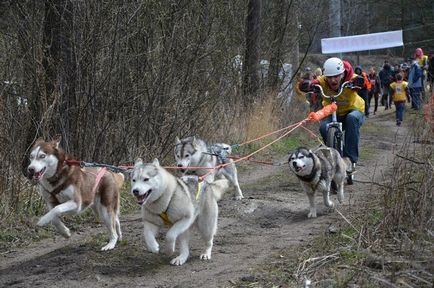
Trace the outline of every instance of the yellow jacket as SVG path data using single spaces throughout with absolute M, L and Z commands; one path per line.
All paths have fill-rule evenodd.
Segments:
M 428 63 L 428 56 L 426 55 L 421 56 L 420 58 L 416 58 L 416 59 L 418 63 L 421 68 L 425 68 Z
M 358 110 L 364 114 L 365 110 L 365 103 L 363 99 L 358 95 L 357 91 L 349 88 L 344 88 L 344 90 L 340 96 L 336 99 L 336 103 L 338 107 L 337 114 L 339 116 L 344 116 L 350 112 L 354 110 Z M 324 95 L 333 95 L 338 94 L 330 88 L 325 79 L 325 76 L 320 76 L 318 79 L 324 91 Z M 331 103 L 329 99 L 323 98 L 322 102 L 323 106 L 327 105 Z M 358 77 L 355 74 L 354 77 Z
M 390 85 L 391 90 L 392 89 L 394 93 L 393 92 L 392 98 L 394 102 L 399 102 L 404 101 L 404 103 L 407 99 L 406 95 L 406 91 L 408 86 L 408 82 L 404 81 L 400 81 L 396 82 L 392 82 Z

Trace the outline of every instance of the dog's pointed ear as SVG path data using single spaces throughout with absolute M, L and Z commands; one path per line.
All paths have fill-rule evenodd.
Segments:
M 62 136 L 60 134 L 56 134 L 58 135 L 55 135 L 51 141 L 51 142 L 54 148 L 55 147 L 57 150 L 60 146 L 60 143 L 62 139 Z
M 160 165 L 159 160 L 156 158 L 155 158 L 152 163 L 154 166 L 159 167 Z
M 37 146 L 42 143 L 45 142 L 45 141 L 43 137 L 39 137 L 34 143 L 33 146 Z
M 175 145 L 181 144 L 181 142 L 178 136 L 176 136 L 175 141 Z
M 142 165 L 143 164 L 143 160 L 141 158 L 137 158 L 135 161 L 134 167 L 137 167 Z
M 199 143 L 197 142 L 199 142 L 197 138 L 195 137 L 197 136 L 193 136 L 192 144 L 194 148 L 195 146 L 196 150 L 198 146 L 199 148 Z
M 315 151 L 314 153 L 310 148 L 308 151 L 309 152 L 309 156 L 312 158 L 318 157 L 316 153 L 315 155 Z

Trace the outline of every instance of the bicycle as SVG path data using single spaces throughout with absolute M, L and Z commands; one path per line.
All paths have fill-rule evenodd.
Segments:
M 342 157 L 343 155 L 344 146 L 345 140 L 345 132 L 342 127 L 343 127 L 342 123 L 337 120 L 337 114 L 335 109 L 332 114 L 332 121 L 327 124 L 326 132 L 327 131 L 325 142 L 326 146 L 336 149 L 340 154 Z M 331 102 L 336 104 L 336 99 L 341 95 L 345 88 L 356 89 L 361 87 L 356 86 L 355 87 L 351 81 L 345 81 L 341 86 L 338 94 L 334 95 L 325 95 L 323 90 L 320 85 L 313 85 L 314 89 L 321 94 L 321 96 L 327 99 L 330 99 Z M 353 171 L 354 173 L 354 167 L 355 166 L 351 167 L 351 171 L 347 171 L 347 184 L 352 186 L 354 178 Z

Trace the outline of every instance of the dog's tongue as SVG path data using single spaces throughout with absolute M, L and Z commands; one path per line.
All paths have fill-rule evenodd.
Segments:
M 141 195 L 136 197 L 137 199 L 138 204 L 141 205 L 144 203 L 146 196 L 147 195 Z
M 301 172 L 299 171 L 303 170 L 303 167 L 298 166 L 296 167 L 295 168 L 296 172 Z
M 145 194 L 136 196 L 138 204 L 141 205 L 143 205 L 146 200 L 151 193 L 152 191 L 152 189 L 149 189 Z
M 32 176 L 32 180 L 34 183 L 38 183 L 39 182 L 41 178 L 43 173 L 41 172 L 36 172 L 38 173 L 34 173 Z

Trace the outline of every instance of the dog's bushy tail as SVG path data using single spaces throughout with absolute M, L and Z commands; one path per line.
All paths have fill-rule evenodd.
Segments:
M 207 185 L 206 190 L 207 190 L 206 193 L 212 193 L 217 201 L 218 201 L 222 198 L 224 193 L 231 187 L 229 180 L 228 180 L 224 178 L 220 178 L 222 179 L 218 179 L 211 183 Z

